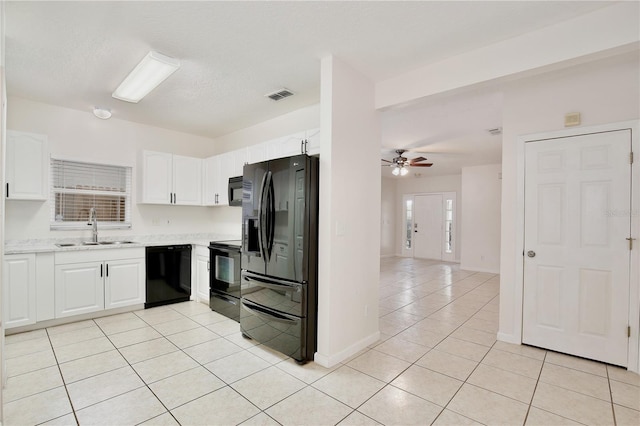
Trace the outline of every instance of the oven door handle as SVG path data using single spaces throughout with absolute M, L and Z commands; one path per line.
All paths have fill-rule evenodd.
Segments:
M 267 311 L 257 305 L 256 305 L 243 299 L 241 301 L 241 306 L 252 314 L 257 316 L 267 321 L 274 321 L 286 324 L 297 324 L 300 320 L 300 318 L 288 315 L 282 313 L 278 313 L 271 311 Z
M 237 305 L 237 299 L 229 297 L 226 297 L 222 295 L 218 294 L 212 294 L 211 297 L 217 298 L 234 305 Z

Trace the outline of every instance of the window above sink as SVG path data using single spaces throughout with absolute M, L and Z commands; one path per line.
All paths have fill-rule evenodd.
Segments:
M 70 230 L 87 229 L 92 224 L 89 217 L 91 209 L 95 209 L 98 224 L 100 229 L 131 229 L 131 196 L 132 167 L 80 162 L 51 158 L 51 198 L 50 230 Z

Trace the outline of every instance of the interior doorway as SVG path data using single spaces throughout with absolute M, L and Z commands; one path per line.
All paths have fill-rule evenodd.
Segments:
M 438 193 L 407 194 L 403 195 L 402 252 L 403 256 L 427 259 L 450 261 L 455 261 L 456 192 L 442 192 Z
M 622 366 L 628 366 L 630 313 L 631 255 L 631 217 L 632 203 L 630 154 L 632 150 L 631 128 L 539 140 L 527 141 L 525 145 L 525 168 L 523 322 L 523 343 Z

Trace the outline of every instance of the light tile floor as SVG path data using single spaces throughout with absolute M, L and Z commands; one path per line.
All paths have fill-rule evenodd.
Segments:
M 238 324 L 210 311 L 207 305 L 189 302 L 80 322 L 6 337 L 6 350 L 8 381 L 4 393 L 5 425 L 51 424 L 166 425 L 333 425 L 427 425 L 505 424 L 509 425 L 640 424 L 640 377 L 623 369 L 531 347 L 496 342 L 499 282 L 497 275 L 464 271 L 454 264 L 398 258 L 384 258 L 381 265 L 380 300 L 380 341 L 330 370 L 311 362 L 301 367 L 292 360 L 241 337 Z

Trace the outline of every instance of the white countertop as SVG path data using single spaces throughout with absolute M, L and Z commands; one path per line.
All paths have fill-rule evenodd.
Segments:
M 42 239 L 20 240 L 10 240 L 5 242 L 4 254 L 17 254 L 47 252 L 78 251 L 109 249 L 115 249 L 139 247 L 171 245 L 186 244 L 204 246 L 208 246 L 211 241 L 218 241 L 237 240 L 241 238 L 236 235 L 211 234 L 203 233 L 201 234 L 195 234 L 139 235 L 99 238 L 99 241 L 131 241 L 134 243 L 124 244 L 84 245 L 80 245 L 81 242 L 85 240 L 77 238 L 73 239 Z M 74 246 L 60 247 L 55 244 L 74 243 L 79 244 Z

